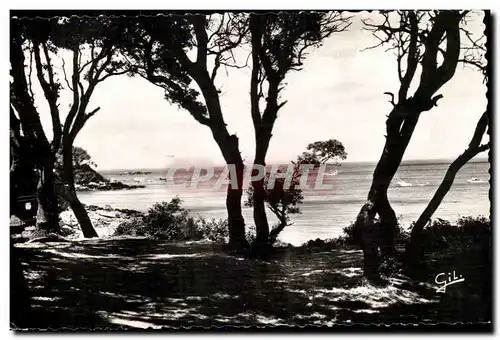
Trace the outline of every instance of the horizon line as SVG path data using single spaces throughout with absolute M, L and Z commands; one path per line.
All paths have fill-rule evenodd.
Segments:
M 97 165 L 97 170 L 102 171 L 136 171 L 155 170 L 159 170 L 164 169 L 169 167 L 169 164 L 164 166 L 160 167 L 124 168 L 100 168 Z M 454 158 L 429 158 L 427 159 L 410 159 L 404 160 L 400 163 L 402 164 L 414 162 L 451 162 L 455 160 Z M 340 164 L 376 164 L 378 161 L 365 160 L 361 161 L 350 161 L 347 160 L 343 161 L 339 161 Z M 474 158 L 469 161 L 470 163 L 479 162 L 489 162 L 487 155 L 486 157 L 478 157 Z M 227 164 L 201 164 L 198 166 L 204 166 L 223 167 Z M 287 163 L 271 162 L 266 165 L 289 164 Z M 190 164 L 190 167 L 197 165 L 195 164 Z M 252 163 L 245 163 L 246 166 Z

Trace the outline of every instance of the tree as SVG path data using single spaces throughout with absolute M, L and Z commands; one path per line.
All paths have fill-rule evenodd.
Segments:
M 228 177 L 232 184 L 235 178 L 238 186 L 228 185 L 226 201 L 229 230 L 229 244 L 236 249 L 244 249 L 248 247 L 245 235 L 245 225 L 241 210 L 242 188 L 244 165 L 239 149 L 238 137 L 234 134 L 230 134 L 226 126 L 220 102 L 220 91 L 216 84 L 216 78 L 221 66 L 228 67 L 241 67 L 235 63 L 233 50 L 240 46 L 248 30 L 246 14 L 236 14 L 227 13 L 211 15 L 166 15 L 155 17 L 138 17 L 128 31 L 130 44 L 123 49 L 124 55 L 137 74 L 165 91 L 165 99 L 188 111 L 199 123 L 209 128 L 228 166 L 233 168 Z M 195 60 L 190 59 L 190 55 L 195 55 Z
M 85 165 L 96 167 L 97 165 L 96 163 L 92 161 L 91 157 L 86 150 L 81 147 L 75 146 L 73 148 L 73 161 L 74 167 L 81 167 Z
M 349 25 L 349 18 L 337 12 L 278 12 L 280 13 L 250 14 L 249 24 L 252 62 L 251 85 L 250 95 L 251 99 L 251 112 L 255 134 L 255 151 L 254 164 L 264 167 L 274 124 L 277 118 L 278 111 L 285 105 L 287 101 L 280 101 L 280 95 L 286 85 L 284 81 L 288 72 L 301 70 L 305 57 L 310 49 L 321 46 L 324 40 L 334 33 L 346 30 Z M 256 227 L 256 251 L 265 253 L 269 244 L 270 232 L 266 214 L 265 205 L 267 195 L 264 186 L 264 179 L 252 181 L 253 193 L 252 203 L 254 220 Z M 282 222 L 283 228 L 287 222 Z M 253 169 L 255 176 L 257 169 Z M 271 203 L 271 210 L 275 209 Z
M 364 256 L 364 273 L 367 278 L 378 279 L 379 247 L 383 256 L 395 256 L 395 235 L 397 223 L 397 217 L 389 202 L 387 194 L 388 188 L 400 164 L 421 114 L 432 109 L 443 96 L 435 93 L 453 77 L 459 60 L 461 47 L 460 24 L 467 13 L 466 11 L 400 11 L 396 13 L 382 12 L 383 21 L 380 25 L 364 20 L 365 25 L 381 42 L 375 46 L 389 45 L 389 49 L 395 51 L 397 59 L 397 67 L 400 84 L 396 99 L 394 93 L 386 92 L 390 97 L 393 108 L 386 119 L 386 140 L 382 154 L 374 171 L 373 178 L 366 202 L 358 215 L 355 226 L 360 231 Z M 409 94 L 410 86 L 415 79 L 417 67 L 420 67 L 421 75 L 413 95 Z M 377 213 L 380 218 L 380 223 L 374 223 Z M 395 20 L 399 25 L 393 26 Z
M 273 186 L 269 186 L 271 174 L 267 173 L 263 180 L 264 196 L 264 200 L 267 206 L 278 219 L 278 223 L 270 230 L 267 242 L 267 248 L 271 248 L 276 241 L 279 234 L 283 231 L 286 226 L 292 225 L 290 214 L 301 214 L 300 205 L 304 202 L 303 190 L 300 185 L 303 178 L 307 178 L 310 169 L 317 169 L 322 165 L 332 160 L 336 161 L 330 166 L 340 166 L 339 160 L 344 160 L 347 156 L 345 149 L 341 142 L 333 139 L 325 141 L 320 141 L 309 144 L 306 151 L 297 157 L 296 161 L 292 161 L 293 168 L 289 182 L 284 177 L 276 178 Z M 253 207 L 255 203 L 254 187 L 252 185 L 247 191 L 247 197 L 246 206 Z
M 34 104 L 34 96 L 31 86 L 31 77 L 33 58 L 35 63 L 36 77 L 41 87 L 50 110 L 54 140 L 49 144 L 38 118 L 36 134 L 39 140 L 33 143 L 42 146 L 43 172 L 48 194 L 43 196 L 55 196 L 53 171 L 57 153 L 62 152 L 64 195 L 73 210 L 85 237 L 98 237 L 87 214 L 76 194 L 74 178 L 73 151 L 74 140 L 85 124 L 100 108 L 87 111 L 91 97 L 97 85 L 111 76 L 128 73 L 129 69 L 124 67 L 125 63 L 117 58 L 118 45 L 123 44 L 122 36 L 123 30 L 122 21 L 106 18 L 80 18 L 75 16 L 70 18 L 61 18 L 26 20 L 12 19 L 16 28 L 16 55 L 11 57 L 11 64 L 21 67 L 14 57 L 22 58 L 22 65 L 24 69 L 24 56 L 21 45 L 25 45 L 30 54 L 29 75 L 19 71 L 13 75 L 14 83 L 19 82 L 24 88 L 14 91 L 13 104 L 19 114 L 23 127 L 31 124 L 30 116 L 23 113 L 26 103 L 30 103 L 31 116 L 39 116 Z M 64 89 L 72 92 L 72 101 L 63 124 L 61 124 L 60 91 Z M 62 57 L 62 75 L 56 72 L 56 61 L 61 49 L 71 54 L 70 81 L 67 76 L 65 59 Z M 50 201 L 51 212 L 57 220 L 57 205 Z
M 440 205 L 452 186 L 457 174 L 463 166 L 480 153 L 490 149 L 490 142 L 481 145 L 482 140 L 490 125 L 488 112 L 484 112 L 479 119 L 471 140 L 466 150 L 451 163 L 441 183 L 428 204 L 412 227 L 410 243 L 407 246 L 405 257 L 410 270 L 418 273 L 418 268 L 423 264 L 423 249 L 422 231 Z M 479 70 L 484 76 L 484 84 L 488 81 L 485 55 L 487 51 L 485 46 L 486 38 L 484 34 L 476 38 L 469 32 L 463 28 L 461 29 L 465 36 L 470 43 L 462 48 L 465 52 L 463 56 L 459 61 L 467 65 L 471 65 Z
M 11 76 L 10 87 L 11 106 L 10 104 L 11 120 L 18 119 L 14 111 L 16 111 L 27 143 L 33 151 L 33 162 L 38 172 L 38 181 L 36 190 L 37 194 L 37 215 L 36 224 L 37 230 L 42 230 L 48 232 L 59 231 L 58 218 L 57 200 L 54 188 L 54 178 L 53 174 L 54 160 L 53 153 L 50 145 L 44 133 L 37 109 L 34 104 L 33 92 L 30 89 L 31 79 L 27 77 L 25 66 L 25 57 L 23 48 L 26 38 L 24 31 L 23 26 L 19 20 L 12 19 L 11 24 L 10 61 L 11 67 L 10 74 Z

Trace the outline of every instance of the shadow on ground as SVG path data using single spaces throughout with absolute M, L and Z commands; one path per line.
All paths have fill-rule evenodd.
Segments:
M 399 323 L 477 321 L 484 320 L 485 314 L 470 308 L 468 300 L 458 296 L 436 293 L 435 285 L 413 283 L 399 276 L 390 278 L 388 287 L 376 287 L 363 280 L 361 266 L 362 254 L 355 250 L 337 250 L 299 253 L 295 250 L 283 250 L 268 262 L 246 259 L 226 254 L 220 246 L 207 244 L 170 243 L 159 241 L 132 239 L 115 240 L 87 240 L 76 242 L 28 243 L 18 245 L 19 255 L 30 290 L 32 310 L 28 327 L 45 329 L 76 328 L 143 328 L 180 327 L 313 325 L 330 326 L 341 323 Z M 484 306 L 484 301 L 471 301 L 471 306 Z

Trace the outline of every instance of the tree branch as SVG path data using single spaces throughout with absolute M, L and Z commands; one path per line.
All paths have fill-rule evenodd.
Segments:
M 407 98 L 409 88 L 415 74 L 418 63 L 418 22 L 416 14 L 413 11 L 408 14 L 409 19 L 410 33 L 410 41 L 408 49 L 407 60 L 407 66 L 406 71 L 404 75 L 401 79 L 401 83 L 398 95 L 398 102 L 400 103 L 404 102 Z
M 62 59 L 62 67 L 64 78 L 65 81 L 68 88 L 72 91 L 73 91 L 73 89 L 69 83 L 67 76 L 67 74 L 65 68 L 65 62 L 64 58 L 60 58 Z
M 47 51 L 46 46 L 42 44 L 47 62 L 45 66 L 48 72 L 49 81 L 46 80 L 43 72 L 44 66 L 42 63 L 40 55 L 40 50 L 38 45 L 34 43 L 33 45 L 34 49 L 35 60 L 37 71 L 37 77 L 41 86 L 49 106 L 51 117 L 53 133 L 54 137 L 53 138 L 51 148 L 54 155 L 58 150 L 60 145 L 62 132 L 57 100 L 59 96 L 59 92 L 54 82 L 53 66 L 50 62 L 50 58 Z
M 97 108 L 86 114 L 78 115 L 78 116 L 73 125 L 72 129 L 70 133 L 70 138 L 71 144 L 73 143 L 76 137 L 83 127 L 88 120 L 97 113 L 100 109 L 100 107 L 97 107 Z
M 484 134 L 488 126 L 489 122 L 489 120 L 487 112 L 486 112 L 484 113 L 483 113 L 479 120 L 477 124 L 471 141 L 469 145 L 470 149 L 471 148 L 479 147 L 480 144 Z
M 76 116 L 78 112 L 80 103 L 80 94 L 78 89 L 80 81 L 80 73 L 78 72 L 79 68 L 78 61 L 78 51 L 73 48 L 73 56 L 72 60 L 73 66 L 72 82 L 73 94 L 73 102 L 69 112 L 66 118 L 63 129 L 63 138 L 69 138 L 71 130 L 71 127 Z
M 392 98 L 389 101 L 393 106 L 397 106 L 396 105 L 394 101 L 394 94 L 391 92 L 384 92 L 384 94 L 388 95 Z

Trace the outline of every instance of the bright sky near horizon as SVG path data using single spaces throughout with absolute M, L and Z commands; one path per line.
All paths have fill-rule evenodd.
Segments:
M 301 153 L 310 142 L 334 138 L 342 142 L 348 154 L 347 161 L 377 161 L 384 145 L 385 119 L 391 108 L 386 91 L 397 92 L 398 84 L 395 55 L 382 48 L 361 51 L 378 42 L 370 33 L 362 29 L 360 16 L 375 15 L 362 12 L 354 15 L 353 24 L 347 32 L 335 33 L 307 58 L 302 71 L 289 74 L 286 80 L 288 84 L 281 98 L 289 102 L 281 109 L 275 125 L 267 159 L 269 163 L 287 163 Z M 110 78 L 98 86 L 93 96 L 89 109 L 99 106 L 101 110 L 89 120 L 74 142 L 88 151 L 100 169 L 161 168 L 172 164 L 185 165 L 199 164 L 208 165 L 224 164 L 222 156 L 208 128 L 199 124 L 185 111 L 165 101 L 162 90 L 142 79 L 119 76 Z M 475 70 L 459 66 L 452 80 L 439 91 L 444 97 L 435 108 L 422 114 L 404 159 L 454 159 L 466 148 L 478 119 L 486 108 L 485 86 L 481 74 Z M 228 70 L 228 76 L 222 68 L 217 78 L 222 91 L 221 99 L 224 116 L 230 133 L 236 133 L 239 138 L 242 155 L 248 162 L 254 158 L 254 133 L 250 113 L 250 70 Z M 41 90 L 35 86 L 35 94 L 47 135 L 51 138 L 50 118 Z M 471 30 L 478 34 L 483 30 L 482 16 L 470 24 Z

